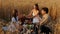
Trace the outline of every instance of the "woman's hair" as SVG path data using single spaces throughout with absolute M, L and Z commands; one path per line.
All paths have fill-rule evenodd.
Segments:
M 37 3 L 35 5 L 37 10 L 39 10 L 39 7 Z
M 17 22 L 17 18 L 16 17 L 18 16 L 18 12 L 15 8 L 14 11 L 13 16 Z
M 43 10 L 47 13 L 48 13 L 48 9 L 49 8 L 45 7 L 41 9 Z
M 38 3 L 35 4 L 36 8 L 39 12 L 38 14 L 41 15 L 41 13 L 39 9 Z

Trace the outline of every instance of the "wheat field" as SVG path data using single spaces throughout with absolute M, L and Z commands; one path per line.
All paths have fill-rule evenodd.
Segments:
M 34 4 L 37 3 L 38 3 L 39 7 L 40 10 L 42 7 L 48 7 L 49 9 L 49 14 L 52 18 L 54 23 L 53 22 L 54 26 L 53 24 L 54 34 L 60 34 L 60 0 L 0 0 L 0 19 L 10 20 L 12 16 L 13 9 L 17 9 L 19 12 L 19 13 L 26 14 L 27 15 L 31 10 L 32 9 Z M 1 27 L 0 28 L 0 34 L 4 34 Z M 6 33 L 8 34 L 10 32 Z M 27 12 L 28 13 L 26 13 L 26 12 Z

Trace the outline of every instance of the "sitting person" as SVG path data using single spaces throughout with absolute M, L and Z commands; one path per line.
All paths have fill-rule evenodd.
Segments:
M 32 10 L 28 16 L 31 17 L 32 17 L 32 22 L 34 25 L 34 29 L 36 34 L 38 34 L 38 28 L 36 26 L 40 21 L 41 17 L 40 19 L 39 12 L 39 8 L 38 4 L 36 4 L 34 5 Z
M 42 18 L 40 22 L 40 27 L 41 25 L 40 30 L 41 28 L 41 33 L 45 32 L 43 33 L 48 34 L 50 33 L 48 32 L 51 32 L 50 28 L 48 27 L 49 23 L 51 20 L 50 16 L 48 14 L 48 9 L 49 8 L 45 7 L 43 9 L 42 7 L 41 13 L 43 17 Z
M 26 30 L 27 30 L 26 34 L 32 34 L 33 33 L 33 29 L 34 25 L 33 25 L 31 20 L 28 20 L 26 26 Z
M 11 33 L 16 32 L 17 27 L 16 29 L 16 27 L 19 25 L 18 20 L 18 12 L 15 8 L 13 11 L 13 14 L 11 22 L 8 28 L 10 32 L 13 32 Z
M 14 9 L 12 18 L 12 22 L 16 22 L 17 24 L 18 18 L 18 11 L 15 9 Z

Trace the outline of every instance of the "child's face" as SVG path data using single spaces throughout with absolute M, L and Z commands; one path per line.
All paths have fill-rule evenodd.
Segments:
M 41 10 L 41 14 L 44 15 L 46 12 L 43 10 Z

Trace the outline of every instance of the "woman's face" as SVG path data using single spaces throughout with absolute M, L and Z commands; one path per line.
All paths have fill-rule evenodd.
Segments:
M 34 9 L 36 9 L 36 6 L 34 4 Z

